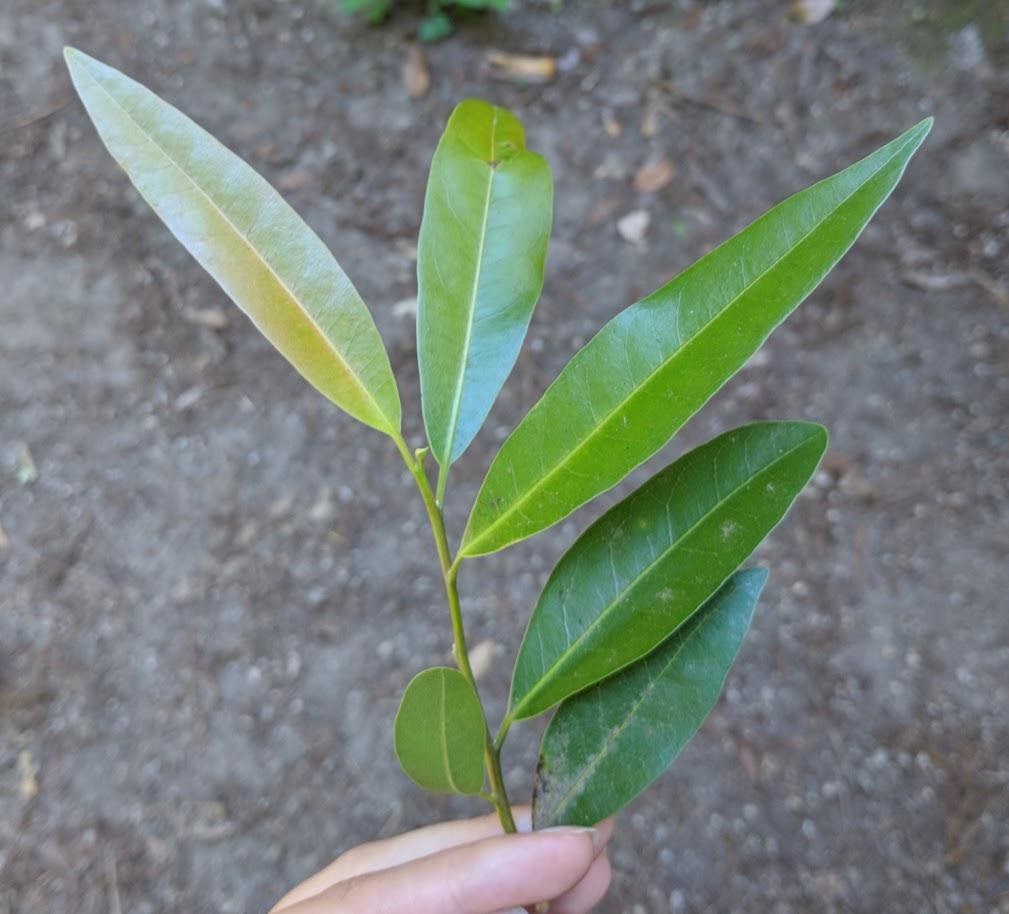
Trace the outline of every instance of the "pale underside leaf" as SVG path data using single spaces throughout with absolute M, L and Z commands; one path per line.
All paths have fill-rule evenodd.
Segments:
M 518 355 L 542 286 L 552 215 L 552 180 L 545 158 L 526 149 L 523 126 L 510 112 L 476 100 L 462 101 L 452 114 L 432 162 L 418 244 L 418 353 L 425 423 L 432 451 L 443 467 L 453 463 L 464 451 L 482 425 Z
M 122 73 L 69 47 L 65 53 L 72 80 L 105 144 L 141 194 L 179 240 L 296 369 L 327 398 L 364 423 L 394 435 L 399 434 L 401 415 L 399 396 L 386 352 L 371 316 L 353 285 L 320 239 L 262 177 L 189 118 Z

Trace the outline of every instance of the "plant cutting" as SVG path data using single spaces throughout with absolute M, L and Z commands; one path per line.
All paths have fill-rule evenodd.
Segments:
M 895 186 L 932 125 L 925 120 L 860 161 L 787 199 L 651 294 L 616 314 L 571 360 L 511 433 L 491 462 L 458 542 L 445 527 L 452 466 L 466 453 L 515 364 L 543 284 L 553 206 L 552 177 L 545 159 L 527 147 L 523 126 L 512 113 L 482 101 L 463 101 L 453 111 L 432 159 L 418 243 L 417 349 L 426 444 L 406 442 L 397 383 L 371 313 L 327 247 L 260 175 L 193 122 L 138 83 L 78 50 L 65 52 L 74 84 L 109 151 L 166 225 L 304 378 L 340 409 L 388 438 L 412 476 L 430 522 L 457 665 L 422 670 L 407 686 L 395 721 L 394 746 L 405 773 L 424 789 L 484 797 L 496 810 L 506 831 L 516 830 L 500 764 L 506 738 L 516 724 L 553 711 L 542 741 L 533 796 L 533 826 L 591 825 L 617 812 L 667 769 L 713 708 L 749 625 L 768 571 L 740 567 L 785 514 L 816 468 L 828 443 L 822 426 L 800 421 L 761 421 L 730 430 L 674 460 L 588 527 L 555 566 L 532 612 L 516 659 L 507 710 L 498 727 L 490 727 L 470 663 L 458 580 L 461 567 L 544 531 L 611 488 L 655 454 L 736 373 L 842 257 Z

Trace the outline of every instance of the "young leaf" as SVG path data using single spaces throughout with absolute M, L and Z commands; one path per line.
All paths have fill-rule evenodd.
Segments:
M 748 628 L 768 571 L 759 568 L 736 572 L 689 622 L 657 650 L 615 676 L 564 702 L 547 728 L 542 741 L 533 798 L 533 823 L 535 828 L 565 825 L 590 826 L 614 814 L 639 794 L 671 764 L 713 708 Z
M 546 159 L 525 149 L 523 125 L 509 112 L 475 99 L 460 103 L 451 115 L 432 162 L 418 244 L 418 353 L 425 423 L 432 451 L 443 468 L 458 459 L 477 433 L 515 362 L 542 287 L 552 216 L 552 179 Z
M 532 717 L 646 655 L 691 617 L 778 523 L 815 470 L 828 442 L 823 427 L 805 422 L 767 422 L 741 427 L 723 434 L 677 460 L 604 515 L 579 538 L 554 569 L 535 608 L 521 646 L 514 671 L 508 716 L 512 721 Z
M 437 667 L 420 672 L 406 687 L 395 721 L 394 736 L 397 756 L 405 773 L 420 786 L 430 791 L 469 794 L 479 793 L 483 785 L 483 754 L 486 725 L 478 697 L 469 681 L 456 669 Z
M 543 530 L 616 483 L 655 452 L 732 376 L 828 273 L 889 194 L 932 125 L 929 118 L 850 168 L 786 200 L 662 287 L 609 322 L 570 362 L 503 444 L 479 492 L 459 550 L 464 557 L 487 554 Z
M 321 393 L 360 421 L 389 434 L 399 433 L 401 416 L 399 395 L 385 349 L 366 305 L 323 243 L 261 176 L 186 116 L 122 73 L 70 47 L 64 51 L 73 82 L 107 148 L 165 224 L 279 351 Z

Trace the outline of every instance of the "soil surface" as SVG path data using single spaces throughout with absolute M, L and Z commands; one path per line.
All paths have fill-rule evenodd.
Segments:
M 556 222 L 547 285 L 520 362 L 483 432 L 453 473 L 450 522 L 456 536 L 493 450 L 578 346 L 607 319 L 786 195 L 847 164 L 931 112 L 937 125 L 895 194 L 844 262 L 741 375 L 649 467 L 551 533 L 466 567 L 462 580 L 470 639 L 491 663 L 481 679 L 493 716 L 500 714 L 521 629 L 550 567 L 589 519 L 682 450 L 733 424 L 766 417 L 806 417 L 829 425 L 833 445 L 815 482 L 757 557 L 774 569 L 753 629 L 718 708 L 670 772 L 625 812 L 611 850 L 616 876 L 602 912 L 1009 913 L 1009 70 L 1009 6 L 1002 0 L 847 0 L 822 23 L 797 24 L 779 0 L 660 3 L 519 3 L 511 15 L 474 21 L 426 52 L 430 91 L 412 99 L 402 73 L 416 19 L 407 14 L 376 30 L 344 17 L 323 0 L 4 0 L 0 14 L 0 909 L 0 913 L 263 912 L 288 888 L 358 841 L 477 810 L 473 802 L 425 796 L 397 770 L 390 726 L 402 687 L 419 668 L 448 659 L 448 627 L 421 506 L 388 441 L 337 413 L 276 355 L 150 213 L 105 152 L 70 89 L 59 50 L 72 43 L 126 70 L 196 118 L 276 184 L 334 250 L 374 311 L 401 384 L 411 440 L 421 443 L 412 313 L 416 236 L 429 157 L 453 102 L 477 94 L 516 109 L 556 173 Z M 488 50 L 554 55 L 559 71 L 548 84 L 517 84 L 488 68 Z M 506 753 L 514 798 L 528 798 L 539 730 L 517 727 Z M 662 168 L 634 177 L 661 158 L 676 172 L 662 187 Z

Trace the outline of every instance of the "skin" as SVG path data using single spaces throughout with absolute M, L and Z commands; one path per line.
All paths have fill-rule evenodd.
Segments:
M 594 829 L 562 828 L 531 832 L 528 807 L 514 810 L 520 834 L 503 835 L 497 816 L 443 823 L 354 848 L 283 896 L 269 914 L 427 914 L 524 914 L 525 910 L 555 914 L 587 914 L 605 895 L 612 875 L 605 848 L 614 829 L 612 818 Z

